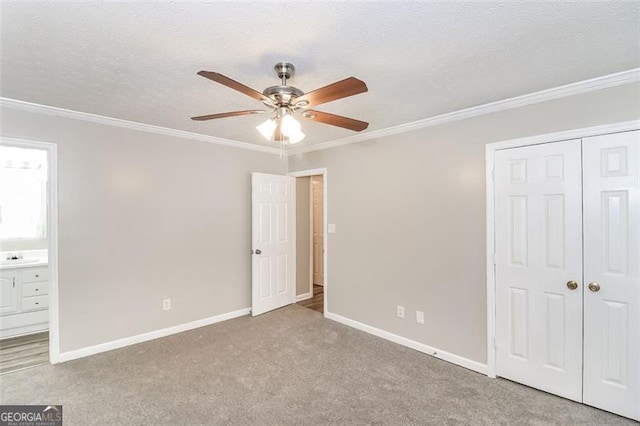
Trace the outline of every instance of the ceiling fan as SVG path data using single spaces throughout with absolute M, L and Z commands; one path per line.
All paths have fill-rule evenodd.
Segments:
M 293 77 L 295 70 L 294 64 L 285 62 L 275 64 L 274 69 L 281 81 L 281 85 L 272 86 L 267 88 L 261 93 L 219 73 L 207 71 L 201 71 L 197 74 L 249 96 L 263 103 L 271 110 L 249 110 L 237 111 L 192 117 L 192 120 L 201 121 L 213 119 L 256 114 L 272 114 L 272 117 L 256 127 L 266 139 L 281 142 L 297 143 L 305 137 L 301 130 L 299 121 L 295 120 L 294 115 L 299 115 L 304 119 L 320 123 L 327 124 L 359 132 L 367 128 L 369 123 L 342 116 L 314 110 L 308 109 L 328 102 L 366 92 L 368 88 L 364 82 L 354 77 L 350 77 L 307 93 L 295 87 L 287 85 L 287 80 Z

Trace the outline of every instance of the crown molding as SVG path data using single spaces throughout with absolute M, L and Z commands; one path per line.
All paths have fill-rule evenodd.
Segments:
M 556 132 L 519 138 L 490 143 L 485 146 L 487 150 L 495 151 L 504 149 L 556 142 L 589 137 L 640 130 L 640 120 L 629 120 L 631 121 L 620 122 Z
M 67 109 L 38 104 L 9 98 L 0 97 L 0 106 L 25 111 L 34 112 L 68 118 L 140 131 L 162 135 L 210 143 L 237 148 L 254 151 L 273 154 L 280 154 L 281 150 L 277 148 L 264 146 L 251 143 L 232 140 L 191 132 L 153 125 L 110 117 Z
M 590 92 L 640 81 L 640 67 L 629 70 L 519 96 L 455 111 L 399 125 L 339 139 L 315 144 L 287 149 L 285 155 L 293 155 L 322 150 L 403 133 L 492 113 Z M 280 155 L 282 151 L 278 148 L 266 146 L 164 127 L 61 108 L 44 105 L 8 98 L 0 97 L 0 105 L 14 109 L 35 112 L 146 132 L 260 152 Z
M 534 104 L 622 85 L 640 81 L 640 67 L 629 70 L 540 91 L 447 113 L 399 125 L 339 139 L 286 150 L 289 155 L 293 155 L 322 150 L 403 133 L 447 123 Z

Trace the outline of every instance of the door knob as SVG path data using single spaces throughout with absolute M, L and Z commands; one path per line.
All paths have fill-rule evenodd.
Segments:
M 600 286 L 598 283 L 594 282 L 593 282 L 589 284 L 588 287 L 592 292 L 597 292 L 600 290 Z
M 258 250 L 255 250 L 255 254 L 259 254 L 258 255 L 262 253 L 260 249 L 256 249 Z
M 576 281 L 570 280 L 572 281 L 568 281 L 566 285 L 570 290 L 574 290 L 577 289 L 578 285 Z

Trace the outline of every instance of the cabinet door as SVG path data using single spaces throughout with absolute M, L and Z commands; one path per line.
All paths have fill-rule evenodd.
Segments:
M 588 138 L 583 139 L 584 205 L 584 254 L 585 264 L 584 279 L 588 286 L 584 295 L 584 402 L 640 421 L 640 234 L 640 131 L 635 131 Z
M 18 291 L 16 279 L 17 277 L 15 272 L 11 271 L 0 271 L 0 315 L 14 313 L 18 311 Z
M 582 251 L 581 140 L 573 140 L 499 151 L 495 156 L 495 232 L 496 254 L 496 319 L 497 375 L 577 401 L 582 401 Z

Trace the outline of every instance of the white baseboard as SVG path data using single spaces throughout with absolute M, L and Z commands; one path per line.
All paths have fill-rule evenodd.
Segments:
M 465 358 L 418 342 L 365 324 L 330 312 L 325 312 L 325 317 L 332 320 L 393 342 L 430 355 L 443 360 L 463 367 L 485 375 L 487 374 L 487 365 L 482 363 Z
M 42 332 L 46 332 L 49 328 L 49 324 L 47 322 L 38 324 L 20 327 L 7 330 L 0 330 L 0 340 L 5 339 L 19 337 Z
M 79 349 L 60 353 L 56 361 L 51 363 L 58 363 L 72 360 L 100 353 L 167 336 L 205 326 L 231 319 L 250 314 L 250 308 L 245 308 L 234 311 L 166 328 L 121 339 Z
M 296 296 L 296 302 L 298 302 L 309 299 L 313 297 L 313 294 L 310 292 L 306 292 L 308 293 L 301 294 Z

